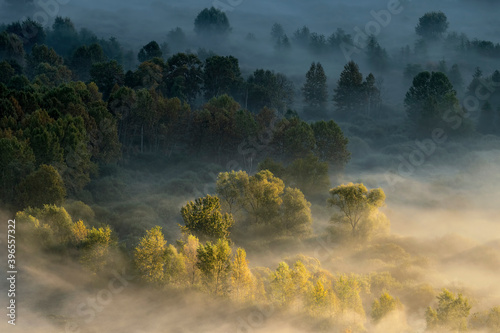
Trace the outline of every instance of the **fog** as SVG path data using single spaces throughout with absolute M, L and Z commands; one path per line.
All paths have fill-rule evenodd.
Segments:
M 371 67 L 363 54 L 353 56 L 365 76 L 374 71 L 380 84 L 385 114 L 360 125 L 358 119 L 337 121 L 348 139 L 352 157 L 342 174 L 329 173 L 332 187 L 351 182 L 364 184 L 369 188 L 383 188 L 387 198 L 381 210 L 390 221 L 390 233 L 372 238 L 361 244 L 331 237 L 329 230 L 334 209 L 326 204 L 327 195 L 312 202 L 313 234 L 305 239 L 280 239 L 273 242 L 248 236 L 239 238 L 235 245 L 246 248 L 250 268 L 273 271 L 283 259 L 292 266 L 296 258 L 310 258 L 308 269 L 319 277 L 354 273 L 362 276 L 388 272 L 396 282 L 390 285 L 390 291 L 404 306 L 377 323 L 371 322 L 369 314 L 372 303 L 386 287 L 362 293 L 363 306 L 367 318 L 362 329 L 347 330 L 344 324 L 327 325 L 328 320 L 312 319 L 299 308 L 283 309 L 251 302 L 238 304 L 230 300 L 213 297 L 195 288 L 174 287 L 159 289 L 143 284 L 127 262 L 144 231 L 156 225 L 162 225 L 168 244 L 175 244 L 182 236 L 178 225 L 182 223 L 180 208 L 214 188 L 214 174 L 228 170 L 222 165 L 206 164 L 195 156 L 188 166 L 173 162 L 163 155 L 159 164 L 125 159 L 111 174 L 91 183 L 85 192 L 91 200 L 86 202 L 119 236 L 118 265 L 97 274 L 87 271 L 69 255 L 54 252 L 46 253 L 20 239 L 17 324 L 15 328 L 2 319 L 1 332 L 170 332 L 174 333 L 209 332 L 435 332 L 426 329 L 425 311 L 428 306 L 436 307 L 436 297 L 443 287 L 468 297 L 472 314 L 500 306 L 500 141 L 499 136 L 475 134 L 471 139 L 452 136 L 425 157 L 420 165 L 401 164 L 419 147 L 418 141 L 405 135 L 404 96 L 411 84 L 402 77 L 407 63 L 419 63 L 433 70 L 442 59 L 449 65 L 459 63 L 465 87 L 470 83 L 475 67 L 480 66 L 486 77 L 500 67 L 499 59 L 468 55 L 463 57 L 441 45 L 433 45 L 424 59 L 416 56 L 406 63 L 398 58 L 404 46 L 414 47 L 416 40 L 415 27 L 420 17 L 429 11 L 444 11 L 450 23 L 448 32 L 465 33 L 471 41 L 476 38 L 500 43 L 499 3 L 492 1 L 440 0 L 402 1 L 403 8 L 376 37 L 393 61 L 384 72 Z M 312 61 L 321 61 L 328 77 L 329 110 L 333 110 L 332 91 L 347 60 L 341 52 L 318 55 L 297 47 L 284 56 L 276 52 L 270 37 L 272 24 L 280 23 L 291 40 L 295 30 L 305 25 L 313 32 L 328 36 L 340 28 L 355 37 L 355 27 L 363 27 L 373 19 L 371 12 L 387 9 L 387 0 L 342 1 L 338 0 L 244 0 L 226 12 L 232 27 L 231 35 L 221 44 L 198 40 L 193 30 L 194 17 L 204 8 L 212 5 L 211 1 L 187 0 L 174 2 L 165 0 L 81 1 L 69 0 L 51 16 L 69 16 L 79 30 L 86 27 L 102 38 L 116 37 L 126 50 L 132 50 L 135 56 L 141 47 L 153 40 L 164 42 L 169 31 L 180 26 L 188 36 L 187 50 L 195 52 L 200 46 L 222 55 L 233 55 L 238 58 L 245 79 L 258 67 L 283 73 L 294 82 L 297 95 L 293 107 L 302 117 L 304 106 L 299 90 Z M 16 7 L 1 3 L 0 22 L 7 24 L 42 10 L 38 4 Z M 12 213 L 0 209 L 1 258 L 6 258 L 6 222 Z M 0 305 L 5 311 L 8 283 L 2 279 Z M 356 313 L 342 313 L 342 320 L 355 322 Z M 381 130 L 382 136 L 367 134 L 368 130 Z M 245 40 L 248 33 L 255 34 L 255 41 Z M 93 309 L 89 304 L 97 301 L 100 305 Z M 491 332 L 473 328 L 470 332 Z

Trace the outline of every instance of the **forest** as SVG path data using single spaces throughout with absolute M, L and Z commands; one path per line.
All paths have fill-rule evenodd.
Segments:
M 498 4 L 492 1 L 358 1 L 348 5 L 335 1 L 304 5 L 302 1 L 250 4 L 245 1 L 186 2 L 175 5 L 159 1 L 113 5 L 120 16 L 112 16 L 105 5 L 91 1 L 88 5 L 59 0 L 33 1 L 2 0 L 0 4 L 0 239 L 4 272 L 9 258 L 18 264 L 15 322 L 4 316 L 1 332 L 333 332 L 337 333 L 500 332 L 500 226 L 498 205 L 500 177 L 500 40 L 498 36 Z M 8 246 L 8 220 L 16 220 L 15 247 Z M 0 282 L 2 306 L 8 307 L 9 279 Z M 335 11 L 335 20 L 324 21 L 321 11 Z

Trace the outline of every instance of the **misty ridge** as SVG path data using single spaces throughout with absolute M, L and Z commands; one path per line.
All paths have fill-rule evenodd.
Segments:
M 500 226 L 498 205 L 500 177 L 500 45 L 497 1 L 448 0 L 272 1 L 130 1 L 0 0 L 0 241 L 5 273 L 14 261 L 19 273 L 1 281 L 2 332 L 366 332 L 500 332 Z

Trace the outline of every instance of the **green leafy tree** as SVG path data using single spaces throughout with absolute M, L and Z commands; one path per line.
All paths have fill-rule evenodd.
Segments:
M 0 60 L 15 61 L 18 65 L 23 66 L 25 61 L 25 53 L 23 45 L 23 41 L 15 34 L 10 34 L 3 30 L 0 34 Z
M 249 189 L 249 178 L 248 174 L 244 171 L 233 171 L 227 172 L 219 173 L 216 184 L 216 191 L 219 196 L 223 201 L 227 208 L 230 213 L 236 212 L 240 209 L 245 205 L 245 199 L 246 193 Z
M 265 107 L 274 108 L 283 112 L 289 105 L 293 103 L 294 95 L 294 87 L 293 82 L 288 79 L 285 75 L 267 70 L 258 69 L 248 78 L 246 86 L 246 103 L 249 110 L 255 111 L 260 110 Z
M 232 251 L 227 240 L 219 239 L 215 245 L 208 241 L 205 245 L 200 245 L 197 251 L 198 263 L 197 265 L 201 272 L 203 282 L 208 291 L 215 295 L 223 295 L 227 294 L 230 281 L 231 265 L 231 259 Z
M 119 86 L 123 84 L 124 75 L 122 66 L 118 64 L 115 60 L 105 63 L 97 63 L 92 65 L 90 72 L 91 80 L 98 86 L 104 97 L 104 99 L 108 99 L 114 86 L 117 85 Z
M 365 313 L 360 295 L 361 287 L 357 278 L 354 276 L 339 275 L 341 276 L 336 277 L 334 281 L 334 288 L 333 288 L 338 300 L 339 309 L 343 314 L 350 312 L 356 313 L 363 318 L 365 317 Z
M 314 151 L 315 145 L 315 140 L 314 133 L 310 125 L 296 117 L 289 119 L 283 119 L 277 123 L 276 128 L 273 134 L 272 146 L 278 156 L 286 162 L 299 158 L 305 158 L 310 152 Z
M 168 59 L 167 63 L 168 67 L 165 77 L 167 96 L 172 97 L 177 97 L 182 100 L 193 102 L 200 92 L 203 81 L 203 72 L 202 68 L 203 64 L 197 56 L 193 54 L 178 53 Z
M 0 170 L 3 170 L 0 174 L 0 200 L 5 203 L 14 203 L 16 196 L 15 189 L 21 182 L 24 179 L 34 170 L 35 158 L 32 151 L 27 142 L 23 141 L 19 141 L 15 136 L 11 138 L 0 138 Z M 32 185 L 26 184 L 29 187 L 25 190 L 30 190 Z M 45 190 L 41 189 L 44 197 L 45 195 Z M 60 200 L 56 196 L 55 201 Z M 38 198 L 40 201 L 42 198 Z
M 334 170 L 339 170 L 343 169 L 350 159 L 350 152 L 347 150 L 348 140 L 344 135 L 340 127 L 333 120 L 327 121 L 321 121 L 310 124 L 314 134 L 316 146 L 314 152 L 322 162 L 327 162 L 332 166 Z
M 341 185 L 330 190 L 330 197 L 328 200 L 329 205 L 336 207 L 340 210 L 341 214 L 340 216 L 334 216 L 332 219 L 333 222 L 346 224 L 351 227 L 351 233 L 353 237 L 358 237 L 364 224 L 371 224 L 375 222 L 372 218 L 374 211 L 383 206 L 386 198 L 384 191 L 380 188 L 369 190 L 362 184 L 357 184 L 349 183 L 345 185 Z
M 29 18 L 21 22 L 14 22 L 6 26 L 5 32 L 16 34 L 23 42 L 24 47 L 27 52 L 29 52 L 35 44 L 44 44 L 47 36 L 46 32 L 43 26 L 39 23 L 30 18 Z
M 194 29 L 197 34 L 202 37 L 207 36 L 211 37 L 212 36 L 225 36 L 229 34 L 232 30 L 228 19 L 225 13 L 222 11 L 213 7 L 209 8 L 211 9 L 206 8 L 200 12 L 196 18 L 194 23 L 195 27 Z
M 426 312 L 427 327 L 430 329 L 434 328 L 443 327 L 456 331 L 463 332 L 467 331 L 467 318 L 469 315 L 471 307 L 467 298 L 463 297 L 460 293 L 456 295 L 446 289 L 444 289 L 437 297 L 438 301 L 438 305 L 436 309 L 429 307 Z
M 154 58 L 161 58 L 162 56 L 162 52 L 160 48 L 160 47 L 156 41 L 151 41 L 151 42 L 147 44 L 141 48 L 138 54 L 138 59 L 140 63 L 150 60 Z
M 267 170 L 269 170 L 272 174 L 281 179 L 285 179 L 287 176 L 287 169 L 283 164 L 273 160 L 273 159 L 269 157 L 259 163 L 258 167 L 258 171 Z
M 47 37 L 47 42 L 49 46 L 53 47 L 58 54 L 65 58 L 70 57 L 78 45 L 79 41 L 79 36 L 77 31 L 72 21 L 68 18 L 63 18 L 59 16 L 56 17 L 52 26 L 52 30 L 49 31 Z
M 199 236 L 218 239 L 229 239 L 229 230 L 235 222 L 231 214 L 222 214 L 221 210 L 220 199 L 216 196 L 207 195 L 206 197 L 197 199 L 188 203 L 180 210 L 184 221 L 185 226 L 180 228 L 185 232 L 189 232 Z
M 62 66 L 64 62 L 62 57 L 59 56 L 53 48 L 50 48 L 45 45 L 34 45 L 32 49 L 30 54 L 26 57 L 27 61 L 27 69 L 28 73 L 31 77 L 35 77 L 36 75 L 40 74 L 38 69 L 39 65 L 44 63 L 53 67 L 57 67 Z
M 78 79 L 85 82 L 90 80 L 90 71 L 93 65 L 99 63 L 103 63 L 107 61 L 107 57 L 106 57 L 102 48 L 99 44 L 95 43 L 89 46 L 83 45 L 77 48 L 73 54 L 70 60 L 70 67 L 73 72 Z
M 232 95 L 234 97 L 238 95 L 242 80 L 241 73 L 238 60 L 232 56 L 213 56 L 206 59 L 204 69 L 204 73 L 203 77 L 205 98 L 208 99 L 226 94 Z
M 147 231 L 145 236 L 140 241 L 134 252 L 134 262 L 142 278 L 147 282 L 157 284 L 163 284 L 165 280 L 165 257 L 166 245 L 167 243 L 162 232 L 161 227 L 157 226 Z
M 453 86 L 445 74 L 440 72 L 421 72 L 414 78 L 412 86 L 406 94 L 405 101 L 406 111 L 409 119 L 415 127 L 418 133 L 423 132 L 427 135 L 429 130 L 436 128 L 437 125 L 443 122 L 444 117 L 450 117 L 454 115 L 458 115 L 459 109 L 459 104 Z
M 111 247 L 114 245 L 114 241 L 112 237 L 112 232 L 108 225 L 107 227 L 95 229 L 94 227 L 86 232 L 85 238 L 81 241 L 82 247 L 82 254 L 80 260 L 81 263 L 90 270 L 95 273 L 102 271 L 105 267 L 109 267 L 112 260 L 111 255 Z M 82 231 L 77 226 L 77 230 Z
M 286 234 L 299 238 L 308 236 L 312 231 L 312 217 L 310 208 L 311 204 L 306 199 L 303 193 L 299 189 L 291 188 L 286 188 L 283 197 L 283 203 L 281 207 L 281 221 L 280 232 Z
M 44 245 L 45 249 L 60 249 L 70 244 L 73 239 L 73 232 L 74 224 L 71 217 L 63 207 L 59 207 L 55 205 L 44 205 L 40 208 L 34 208 L 30 207 L 16 214 L 16 221 L 18 220 L 20 224 L 29 224 L 35 230 L 35 238 L 33 241 Z
M 8 61 L 4 60 L 0 62 L 0 83 L 7 85 L 11 79 L 15 76 L 16 72 L 15 70 Z
M 238 104 L 234 99 L 227 95 L 223 95 L 218 97 L 214 97 L 193 115 L 192 129 L 192 133 L 190 137 L 193 149 L 197 150 L 200 154 L 214 156 L 220 161 L 228 154 L 233 153 L 237 150 L 238 145 L 243 141 L 242 132 L 237 132 L 241 127 L 242 123 L 237 121 L 242 119 L 237 116 L 242 107 Z
M 323 111 L 326 106 L 328 97 L 327 88 L 327 78 L 325 74 L 324 70 L 321 64 L 313 62 L 309 70 L 306 75 L 306 82 L 303 87 L 302 90 L 304 97 L 304 101 L 307 105 L 311 112 L 317 113 Z
M 255 224 L 272 224 L 279 213 L 279 208 L 284 200 L 281 197 L 285 187 L 282 179 L 276 178 L 271 172 L 264 170 L 249 178 L 248 191 L 245 196 L 246 202 L 245 208 L 249 213 L 251 218 Z
M 419 18 L 419 22 L 415 30 L 418 35 L 426 40 L 436 40 L 442 37 L 443 34 L 447 31 L 449 24 L 446 16 L 443 12 L 439 11 L 440 12 L 428 12 L 423 16 Z
M 186 43 L 187 39 L 185 34 L 183 30 L 179 27 L 176 27 L 176 28 L 169 31 L 166 38 L 168 44 L 172 51 L 181 52 L 179 51 L 184 50 Z
M 66 192 L 63 181 L 57 170 L 53 166 L 47 165 L 41 165 L 37 170 L 29 174 L 19 185 L 18 190 L 20 203 L 22 207 L 42 207 L 47 204 L 61 205 L 66 197 Z
M 289 185 L 298 188 L 307 195 L 311 195 L 326 191 L 330 188 L 330 181 L 328 173 L 328 162 L 321 162 L 318 157 L 311 153 L 307 157 L 294 160 L 287 168 L 287 177 L 289 180 Z

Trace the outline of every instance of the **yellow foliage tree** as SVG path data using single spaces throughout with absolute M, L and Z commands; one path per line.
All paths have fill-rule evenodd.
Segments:
M 253 290 L 254 280 L 251 272 L 248 266 L 248 262 L 246 258 L 246 253 L 244 249 L 238 248 L 235 255 L 231 271 L 231 292 L 232 298 L 237 301 L 241 302 L 253 299 Z

